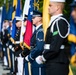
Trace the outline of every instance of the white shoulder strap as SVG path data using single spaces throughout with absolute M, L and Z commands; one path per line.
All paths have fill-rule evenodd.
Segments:
M 52 34 L 54 30 L 54 27 L 55 23 L 56 23 L 58 31 L 59 34 L 61 38 L 66 38 L 68 35 L 70 31 L 70 25 L 66 19 L 62 17 L 58 17 L 53 23 L 51 29 Z M 64 20 L 68 25 L 68 31 L 66 35 L 64 36 L 62 36 L 59 29 L 58 22 L 60 19 Z

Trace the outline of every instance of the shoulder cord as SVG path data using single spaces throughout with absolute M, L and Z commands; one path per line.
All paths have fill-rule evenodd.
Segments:
M 59 34 L 61 38 L 66 38 L 68 35 L 70 31 L 70 25 L 66 19 L 62 17 L 58 17 L 53 23 L 51 29 L 52 34 L 54 30 L 54 27 L 55 23 L 56 23 Z M 64 36 L 62 36 L 59 29 L 58 22 L 61 18 L 62 19 L 67 22 L 68 26 L 68 31 L 66 35 Z

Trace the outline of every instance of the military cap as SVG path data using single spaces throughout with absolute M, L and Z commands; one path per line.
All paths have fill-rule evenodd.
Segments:
M 65 2 L 65 0 L 50 0 L 50 2 Z
M 33 17 L 42 17 L 42 13 L 40 11 L 34 10 L 33 11 Z
M 16 16 L 15 19 L 16 19 L 16 23 L 20 21 L 22 21 L 22 17 L 20 17 Z

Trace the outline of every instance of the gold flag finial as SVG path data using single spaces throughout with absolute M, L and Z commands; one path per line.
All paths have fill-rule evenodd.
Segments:
M 39 0 L 36 2 L 36 0 L 34 0 L 34 11 L 37 7 L 37 10 L 39 10 Z

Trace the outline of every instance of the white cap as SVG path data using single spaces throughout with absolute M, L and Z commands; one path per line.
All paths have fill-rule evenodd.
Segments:
M 65 0 L 50 0 L 50 2 L 65 2 Z
M 16 18 L 15 16 L 16 20 L 18 20 L 22 21 L 22 17 L 20 17 L 16 16 Z

